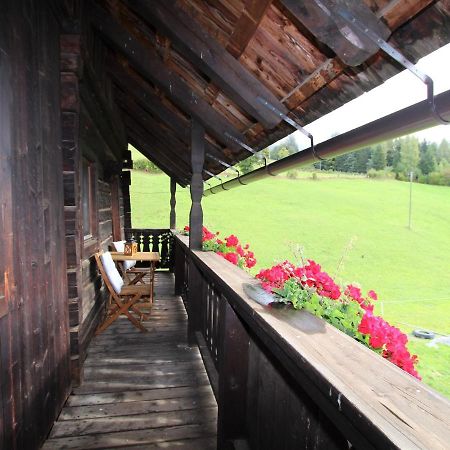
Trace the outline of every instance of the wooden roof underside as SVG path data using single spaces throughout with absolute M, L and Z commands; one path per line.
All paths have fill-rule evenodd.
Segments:
M 190 0 L 167 1 L 151 0 L 103 0 L 87 3 L 85 12 L 94 31 L 96 46 L 102 46 L 102 63 L 104 72 L 113 82 L 115 100 L 121 111 L 129 141 L 181 184 L 186 185 L 190 177 L 190 116 L 195 117 L 204 125 L 207 135 L 207 153 L 233 165 L 251 154 L 227 138 L 227 133 L 245 142 L 254 149 L 261 149 L 294 131 L 259 102 L 260 96 L 304 126 L 380 84 L 403 69 L 380 51 L 356 67 L 346 66 L 328 46 L 318 40 L 299 17 L 293 0 Z M 370 9 L 391 32 L 389 42 L 413 62 L 450 41 L 450 0 L 363 0 Z M 204 167 L 213 173 L 220 173 L 225 167 L 208 155 Z

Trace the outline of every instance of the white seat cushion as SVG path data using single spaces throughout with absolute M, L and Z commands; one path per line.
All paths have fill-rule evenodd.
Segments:
M 114 248 L 115 246 L 116 251 L 124 253 L 125 242 L 127 242 L 123 240 L 121 241 L 117 241 L 113 242 Z M 123 267 L 125 271 L 130 269 L 136 265 L 136 260 L 126 260 L 128 261 L 123 261 Z
M 100 255 L 101 259 L 106 274 L 112 286 L 116 293 L 120 294 L 124 282 L 118 271 L 114 262 L 111 256 L 110 252 L 106 252 Z

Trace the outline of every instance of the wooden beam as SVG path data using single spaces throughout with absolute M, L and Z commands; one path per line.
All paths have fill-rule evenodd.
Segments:
M 203 194 L 203 178 L 202 174 L 205 156 L 204 145 L 204 129 L 201 124 L 192 118 L 191 160 L 192 168 L 192 174 L 190 186 L 191 198 L 192 202 L 191 206 L 189 219 L 190 233 L 189 246 L 191 250 L 202 250 L 202 244 L 203 211 L 202 210 L 201 201 Z
M 177 180 L 177 183 L 184 187 L 188 185 L 188 180 L 186 179 L 186 175 L 174 167 L 170 167 L 166 164 L 171 163 L 165 159 L 164 154 L 159 151 L 155 145 L 150 143 L 136 132 L 131 130 L 128 135 L 129 139 L 129 142 L 158 167 L 169 176 Z
M 189 163 L 189 153 L 188 149 L 184 149 L 184 154 L 181 159 L 177 151 L 179 143 L 175 143 L 171 142 L 169 146 L 165 136 L 154 132 L 154 128 L 147 128 L 144 126 L 132 116 L 125 112 L 123 114 L 125 124 L 129 134 L 134 131 L 136 133 L 140 136 L 158 152 L 168 168 L 172 167 L 180 172 L 185 179 L 189 179 L 191 175 L 191 167 Z
M 129 80 L 128 89 L 128 93 L 132 94 L 133 99 L 128 95 L 116 89 L 115 95 L 116 101 L 120 104 L 123 109 L 137 111 L 135 115 L 145 119 L 150 113 L 155 117 L 159 119 L 172 131 L 169 131 L 187 146 L 190 142 L 190 126 L 189 122 L 185 120 L 174 112 L 165 106 L 157 96 L 151 92 L 145 89 L 144 85 L 140 90 L 133 82 L 132 76 L 127 78 L 123 78 L 124 84 Z M 230 158 L 223 152 L 221 148 L 216 146 L 205 140 L 205 151 L 219 158 L 224 159 L 231 164 L 237 161 Z
M 309 76 L 297 86 L 286 96 L 282 100 L 291 111 L 299 107 L 301 103 L 328 84 L 334 79 L 343 73 L 347 66 L 337 58 L 329 58 Z M 375 14 L 379 18 L 383 18 L 390 29 L 394 31 L 413 17 L 430 4 L 433 0 L 421 0 L 416 2 L 412 2 L 411 7 L 405 10 L 403 2 L 393 0 Z
M 273 0 L 248 0 L 246 6 L 242 12 L 240 17 L 235 26 L 226 48 L 235 58 L 239 58 L 244 52 L 254 35 L 266 12 Z
M 173 178 L 171 178 L 170 183 L 170 191 L 171 195 L 170 200 L 170 229 L 175 231 L 176 227 L 176 180 Z
M 286 109 L 276 96 L 210 35 L 204 31 L 200 25 L 195 23 L 195 20 L 178 9 L 173 1 L 165 2 L 158 0 L 125 0 L 126 5 L 145 21 L 157 28 L 160 32 L 169 37 L 173 45 L 179 52 L 204 73 L 227 95 L 237 104 L 265 126 L 270 129 L 279 124 L 281 119 L 258 101 L 258 96 L 264 99 L 286 114 Z
M 145 46 L 129 32 L 123 28 L 122 24 L 94 2 L 90 2 L 90 10 L 89 15 L 93 24 L 112 45 L 125 55 L 137 70 L 141 74 L 163 90 L 169 98 L 187 114 L 195 118 L 216 140 L 222 144 L 239 151 L 240 147 L 225 137 L 226 132 L 245 142 L 243 135 L 218 112 L 209 105 L 201 96 L 196 93 L 176 74 L 165 66 L 155 51 Z
M 183 142 L 179 140 L 167 129 L 157 122 L 136 103 L 130 101 L 125 105 L 121 104 L 124 115 L 128 117 L 127 122 L 127 127 L 128 129 L 137 127 L 159 142 L 161 148 L 165 149 L 165 153 L 170 155 L 174 164 L 178 161 L 182 161 L 186 169 L 190 169 L 190 155 L 189 147 Z
M 280 0 L 284 7 L 313 34 L 315 38 L 329 47 L 347 65 L 356 67 L 363 63 L 369 58 L 379 52 L 379 47 L 363 32 L 348 25 L 338 14 L 339 4 L 330 0 L 310 0 L 302 2 L 295 0 Z M 354 2 L 343 7 L 353 16 L 364 22 L 364 26 L 371 30 L 385 40 L 390 36 L 390 29 L 376 17 L 369 7 L 362 2 Z M 343 26 L 348 27 L 351 33 L 344 33 L 340 31 Z

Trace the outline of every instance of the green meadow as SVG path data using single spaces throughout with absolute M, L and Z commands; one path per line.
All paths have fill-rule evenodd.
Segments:
M 258 261 L 255 271 L 286 259 L 298 262 L 300 257 L 313 259 L 341 283 L 358 282 L 364 293 L 373 288 L 378 294 L 377 312 L 407 333 L 417 328 L 432 330 L 441 334 L 450 334 L 450 188 L 437 186 L 414 184 L 412 194 L 412 228 L 408 229 L 409 199 L 410 184 L 392 180 L 376 180 L 340 174 L 318 174 L 316 180 L 306 171 L 299 179 L 291 180 L 284 177 L 272 178 L 203 198 L 204 224 L 213 231 L 220 231 L 221 235 L 236 234 L 243 243 L 249 243 Z M 133 170 L 131 187 L 133 227 L 167 228 L 169 220 L 169 178 L 164 175 L 153 175 Z M 410 337 L 410 349 L 420 357 L 419 371 L 425 382 L 450 398 L 450 347 L 442 344 L 434 348 L 428 347 L 428 341 Z M 177 188 L 177 226 L 182 229 L 188 222 L 190 202 L 188 189 Z

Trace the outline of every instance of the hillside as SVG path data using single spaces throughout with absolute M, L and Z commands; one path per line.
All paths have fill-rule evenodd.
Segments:
M 220 230 L 223 235 L 235 233 L 254 250 L 258 263 L 255 269 L 270 266 L 276 261 L 293 258 L 297 247 L 301 246 L 304 257 L 314 259 L 342 283 L 359 282 L 364 291 L 374 289 L 379 295 L 378 313 L 382 310 L 385 318 L 406 331 L 416 328 L 427 328 L 443 334 L 450 332 L 450 232 L 450 188 L 446 187 L 413 184 L 412 230 L 408 230 L 409 184 L 391 180 L 371 180 L 364 178 L 324 177 L 319 179 L 303 178 L 292 180 L 276 177 L 226 192 L 204 198 L 204 223 L 213 231 Z M 169 219 L 169 179 L 162 175 L 152 175 L 135 171 L 132 177 L 133 227 L 166 227 Z M 442 344 L 437 350 L 426 347 L 423 341 L 414 340 L 411 347 L 422 356 L 421 369 L 431 373 L 427 382 L 438 388 L 443 382 L 450 397 L 449 367 L 450 349 Z M 189 191 L 179 189 L 177 200 L 178 228 L 188 223 Z

